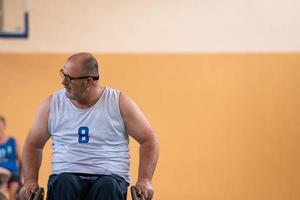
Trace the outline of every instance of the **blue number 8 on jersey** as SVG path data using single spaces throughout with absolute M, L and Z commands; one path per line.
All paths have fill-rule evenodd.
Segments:
M 78 143 L 88 143 L 89 141 L 89 128 L 84 126 L 82 128 L 81 126 L 78 130 Z

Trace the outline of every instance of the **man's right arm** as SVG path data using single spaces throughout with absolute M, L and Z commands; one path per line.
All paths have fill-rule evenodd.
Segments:
M 21 199 L 27 199 L 31 193 L 35 192 L 38 188 L 38 177 L 39 169 L 41 165 L 42 157 L 42 151 L 45 144 L 50 137 L 48 130 L 48 121 L 49 117 L 51 100 L 52 96 L 49 96 L 41 105 L 38 111 L 35 119 L 27 137 L 24 145 L 22 158 L 23 162 L 24 185 L 21 191 Z

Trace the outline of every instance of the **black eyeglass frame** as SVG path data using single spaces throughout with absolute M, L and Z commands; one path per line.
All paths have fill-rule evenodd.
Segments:
M 71 82 L 72 80 L 76 80 L 83 79 L 92 78 L 94 81 L 99 80 L 99 75 L 97 76 L 86 76 L 76 77 L 72 77 L 68 75 L 66 75 L 63 71 L 63 69 L 60 69 L 60 73 L 62 78 L 64 79 L 67 78 L 67 80 Z

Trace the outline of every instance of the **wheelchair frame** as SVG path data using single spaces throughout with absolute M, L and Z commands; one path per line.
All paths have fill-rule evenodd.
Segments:
M 36 192 L 31 194 L 31 196 L 26 200 L 43 200 L 44 198 L 44 188 L 40 187 Z M 137 190 L 135 186 L 131 186 L 130 191 L 131 189 L 131 192 L 132 200 L 145 200 L 144 196 L 139 194 L 138 194 Z M 1 197 L 0 200 L 2 200 Z

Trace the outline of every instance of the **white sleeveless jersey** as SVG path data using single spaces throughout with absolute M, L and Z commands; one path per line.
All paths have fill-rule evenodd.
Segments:
M 106 87 L 102 95 L 95 105 L 86 109 L 80 109 L 73 104 L 70 99 L 65 96 L 65 90 L 59 90 L 52 95 L 52 99 L 49 118 L 48 128 L 52 138 L 52 174 L 58 174 L 67 172 L 106 175 L 114 174 L 122 176 L 129 184 L 131 180 L 129 172 L 130 159 L 128 146 L 129 142 L 128 136 L 125 132 L 124 124 L 121 115 L 119 107 L 119 100 L 120 92 L 111 88 Z

